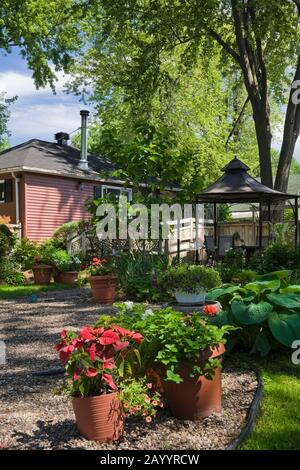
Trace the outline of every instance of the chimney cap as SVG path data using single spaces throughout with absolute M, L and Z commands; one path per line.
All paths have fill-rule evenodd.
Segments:
M 80 110 L 80 115 L 83 116 L 89 116 L 90 112 L 87 110 Z
M 56 141 L 57 140 L 68 140 L 70 139 L 70 135 L 67 133 L 62 131 L 60 132 L 59 132 L 54 135 Z

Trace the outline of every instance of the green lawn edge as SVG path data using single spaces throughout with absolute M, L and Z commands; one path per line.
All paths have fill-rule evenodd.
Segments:
M 20 286 L 0 285 L 0 299 L 4 300 L 7 299 L 12 299 L 30 295 L 35 293 L 57 291 L 66 290 L 79 287 L 76 285 L 71 285 L 56 283 L 52 283 L 48 285 L 34 285 L 36 284 Z

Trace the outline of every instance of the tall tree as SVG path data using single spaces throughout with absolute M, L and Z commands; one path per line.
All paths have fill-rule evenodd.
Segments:
M 28 66 L 32 71 L 34 80 L 37 87 L 45 86 L 48 82 L 53 88 L 55 80 L 55 71 L 62 69 L 67 70 L 73 59 L 73 53 L 80 49 L 82 37 L 81 33 L 80 22 L 88 12 L 94 1 L 89 0 L 1 0 L 0 5 L 0 50 L 4 53 L 10 53 L 13 47 L 18 47 L 21 55 L 27 60 Z
M 288 82 L 288 72 L 296 67 L 299 54 L 299 36 L 298 13 L 296 7 L 298 0 L 193 0 L 186 1 L 170 0 L 119 0 L 112 3 L 108 0 L 102 0 L 98 5 L 98 13 L 89 24 L 90 31 L 97 29 L 97 50 L 104 55 L 110 50 L 118 51 L 118 45 L 127 46 L 130 60 L 125 53 L 123 64 L 123 84 L 131 95 L 139 96 L 145 102 L 146 96 L 163 83 L 168 84 L 170 80 L 169 71 L 161 68 L 165 54 L 180 48 L 184 73 L 192 67 L 198 55 L 204 52 L 209 57 L 213 44 L 217 44 L 223 52 L 223 67 L 230 58 L 241 75 L 252 109 L 259 152 L 260 170 L 262 181 L 272 188 L 271 143 L 272 139 L 270 97 L 274 96 L 284 104 L 284 92 Z M 285 132 L 276 184 L 277 188 L 283 185 L 289 170 L 291 145 L 285 145 L 289 134 Z M 111 62 L 107 61 L 108 68 L 115 65 L 115 57 L 111 56 Z M 89 51 L 85 57 L 88 61 Z M 100 30 L 103 34 L 100 40 Z M 282 171 L 283 166 L 287 171 Z

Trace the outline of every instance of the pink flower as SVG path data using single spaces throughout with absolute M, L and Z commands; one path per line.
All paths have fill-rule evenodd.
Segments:
M 152 417 L 151 416 L 147 416 L 146 418 L 146 422 L 150 423 L 152 421 Z
M 60 336 L 61 338 L 65 339 L 67 337 L 67 333 L 65 329 L 61 331 Z
M 90 367 L 86 369 L 85 372 L 86 377 L 92 378 L 96 376 L 98 372 L 98 370 L 96 368 Z
M 103 369 L 108 369 L 110 370 L 114 368 L 115 366 L 114 360 L 111 358 L 109 359 L 104 359 L 103 364 Z
M 73 380 L 76 381 L 80 379 L 80 374 L 82 371 L 82 369 L 80 368 L 76 368 L 73 375 Z
M 80 336 L 83 340 L 87 341 L 93 339 L 94 335 L 93 334 L 93 329 L 87 326 L 87 327 L 82 328 L 80 332 Z
M 74 350 L 75 349 L 73 345 L 68 345 L 60 349 L 59 353 L 61 362 L 64 364 L 68 361 L 71 355 L 71 354 Z
M 153 385 L 152 383 L 148 383 L 147 385 L 148 389 L 152 389 Z
M 150 397 L 147 395 L 145 395 L 144 402 L 146 403 L 150 403 L 151 401 Z
M 115 390 L 117 389 L 116 385 L 113 380 L 112 376 L 109 374 L 104 373 L 103 375 L 102 373 L 102 377 L 103 379 L 111 389 Z
M 158 406 L 158 404 L 157 400 L 153 400 L 152 402 L 153 406 Z

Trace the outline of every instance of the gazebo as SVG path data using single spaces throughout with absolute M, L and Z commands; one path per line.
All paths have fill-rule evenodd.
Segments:
M 218 224 L 217 209 L 217 205 L 222 203 L 255 203 L 259 204 L 259 227 L 258 246 L 261 251 L 262 248 L 263 218 L 263 205 L 266 205 L 267 220 L 271 222 L 271 203 L 277 203 L 281 201 L 294 201 L 295 239 L 296 247 L 298 243 L 298 202 L 299 196 L 285 193 L 274 190 L 264 185 L 248 174 L 249 167 L 236 157 L 235 157 L 221 170 L 225 173 L 220 178 L 201 193 L 197 195 L 196 203 L 213 203 L 214 235 L 214 243 L 217 247 L 217 228 Z

